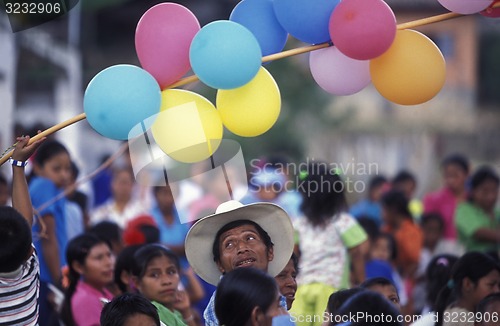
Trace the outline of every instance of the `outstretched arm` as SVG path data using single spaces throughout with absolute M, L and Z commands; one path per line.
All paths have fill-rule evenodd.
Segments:
M 17 166 L 13 164 L 12 169 L 13 169 L 12 190 L 12 200 L 13 208 L 20 212 L 22 216 L 26 219 L 31 227 L 33 220 L 33 210 L 25 175 L 24 166 Z M 12 155 L 12 159 L 21 162 L 26 162 L 29 158 L 43 141 L 45 137 L 28 145 L 30 138 L 29 136 L 17 138 L 17 144 Z

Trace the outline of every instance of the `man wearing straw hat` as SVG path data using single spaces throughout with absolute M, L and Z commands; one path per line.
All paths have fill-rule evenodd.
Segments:
M 293 227 L 289 217 L 283 209 L 276 205 L 269 203 L 258 203 L 245 205 L 233 200 L 221 204 L 217 209 L 215 214 L 202 218 L 194 224 L 187 234 L 185 246 L 187 259 L 194 270 L 200 277 L 210 284 L 217 285 L 220 279 L 224 274 L 237 268 L 250 267 L 260 269 L 274 276 L 281 272 L 288 262 L 291 256 L 294 244 L 293 237 Z M 214 302 L 215 294 L 214 292 L 204 313 L 205 322 L 207 326 L 220 325 L 215 315 Z M 286 311 L 286 300 L 282 296 L 281 305 Z

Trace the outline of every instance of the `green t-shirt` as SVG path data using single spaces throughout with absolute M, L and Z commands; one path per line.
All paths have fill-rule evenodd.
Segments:
M 500 212 L 495 209 L 494 220 L 485 214 L 483 210 L 473 204 L 466 202 L 458 205 L 455 215 L 455 224 L 457 228 L 459 241 L 465 246 L 466 251 L 480 251 L 497 250 L 498 246 L 494 243 L 476 240 L 473 236 L 476 231 L 482 228 L 494 229 L 500 227 Z
M 157 308 L 159 316 L 161 322 L 168 326 L 187 326 L 185 322 L 184 322 L 181 314 L 177 311 L 172 311 L 167 308 L 163 305 L 157 302 L 153 301 L 152 300 L 152 304 Z

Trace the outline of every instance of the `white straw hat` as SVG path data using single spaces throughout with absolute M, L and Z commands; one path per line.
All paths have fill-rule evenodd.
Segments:
M 290 219 L 287 213 L 280 207 L 271 203 L 259 203 L 244 205 L 237 201 L 232 200 L 221 204 L 217 209 L 215 214 L 207 216 L 199 220 L 192 226 L 187 235 L 185 242 L 185 249 L 187 258 L 192 268 L 202 279 L 211 284 L 217 285 L 221 276 L 221 272 L 214 260 L 212 249 L 216 234 L 222 227 L 231 222 L 239 220 L 249 220 L 254 222 L 261 226 L 263 230 L 267 232 L 274 244 L 273 249 L 274 256 L 273 260 L 269 262 L 268 269 L 268 273 L 274 277 L 281 272 L 288 262 L 293 251 L 294 241 L 294 230 Z

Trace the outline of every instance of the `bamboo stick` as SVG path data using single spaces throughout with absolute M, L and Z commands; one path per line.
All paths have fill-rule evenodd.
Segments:
M 29 144 L 31 144 L 36 141 L 42 138 L 50 135 L 62 129 L 86 118 L 86 115 L 87 114 L 83 113 L 76 116 L 58 124 L 49 128 L 42 132 L 30 138 Z M 13 149 L 4 154 L 5 155 L 0 158 L 0 165 L 1 165 L 7 161 L 12 155 Z M 10 147 L 15 147 L 16 143 Z
M 406 23 L 398 24 L 396 29 L 400 30 L 409 29 L 425 25 L 443 21 L 463 16 L 462 14 L 450 12 L 448 13 L 442 14 L 412 21 Z

